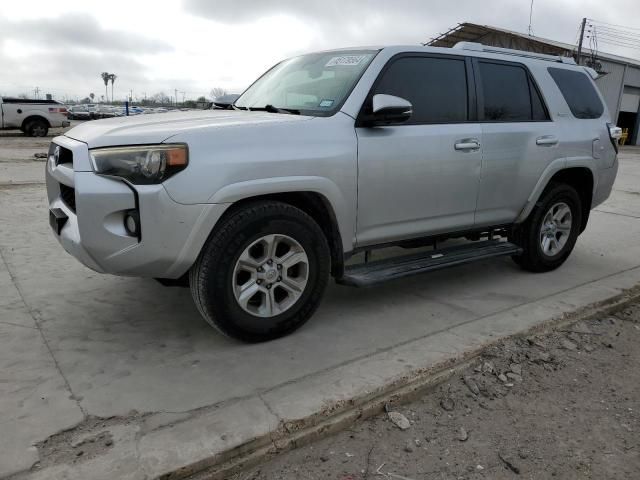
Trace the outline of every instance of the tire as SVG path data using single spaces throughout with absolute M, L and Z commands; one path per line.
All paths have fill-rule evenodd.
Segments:
M 536 205 L 525 222 L 515 230 L 511 240 L 524 249 L 522 255 L 513 257 L 514 261 L 524 269 L 533 272 L 545 272 L 553 270 L 563 264 L 572 252 L 581 229 L 582 217 L 581 199 L 575 189 L 569 185 L 552 183 L 547 187 Z
M 270 201 L 249 204 L 225 217 L 211 234 L 194 266 L 190 270 L 189 281 L 193 299 L 204 319 L 223 334 L 245 342 L 262 342 L 285 336 L 303 325 L 317 309 L 327 285 L 330 271 L 330 252 L 328 243 L 321 229 L 311 217 L 296 207 L 281 202 Z M 273 262 L 269 263 L 269 248 L 274 251 Z M 280 275 L 274 280 L 273 273 Z M 251 291 L 257 292 L 249 298 Z
M 29 122 L 26 126 L 25 130 L 27 134 L 32 137 L 45 137 L 48 132 L 48 126 L 47 122 L 41 119 L 34 119 Z

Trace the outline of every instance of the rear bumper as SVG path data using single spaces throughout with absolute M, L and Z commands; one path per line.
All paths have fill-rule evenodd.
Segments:
M 100 176 L 90 171 L 74 171 L 73 166 L 68 164 L 56 165 L 52 155 L 47 161 L 46 178 L 49 206 L 50 210 L 58 209 L 68 217 L 60 229 L 60 233 L 52 232 L 66 251 L 88 267 L 98 272 L 132 276 L 168 278 L 178 278 L 188 271 L 197 258 L 203 245 L 216 222 L 227 208 L 226 204 L 206 204 L 184 205 L 172 200 L 162 185 L 132 186 L 120 180 Z M 81 157 L 89 154 L 85 144 L 63 137 L 57 137 L 54 142 L 62 144 L 73 152 L 74 164 L 86 164 Z M 140 217 L 140 237 L 132 235 L 124 227 L 125 214 L 131 210 L 137 210 Z
M 617 156 L 613 164 L 610 168 L 602 169 L 598 170 L 598 177 L 593 196 L 591 208 L 593 209 L 608 199 L 611 193 L 617 174 L 619 165 Z

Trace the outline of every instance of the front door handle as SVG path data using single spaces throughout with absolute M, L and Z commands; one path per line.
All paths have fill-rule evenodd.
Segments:
M 469 151 L 478 150 L 480 147 L 480 143 L 477 139 L 471 138 L 469 139 L 463 139 L 455 143 L 454 146 L 455 150 L 464 151 Z
M 556 145 L 558 142 L 558 138 L 555 136 L 551 135 L 547 135 L 545 136 L 541 136 L 536 139 L 536 144 L 540 146 L 549 146 Z

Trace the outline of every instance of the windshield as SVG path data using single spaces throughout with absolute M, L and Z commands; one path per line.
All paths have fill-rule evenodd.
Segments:
M 377 52 L 373 50 L 353 50 L 315 53 L 292 58 L 279 63 L 261 77 L 236 100 L 234 106 L 241 109 L 265 109 L 269 111 L 282 111 L 317 116 L 331 116 L 338 110 Z

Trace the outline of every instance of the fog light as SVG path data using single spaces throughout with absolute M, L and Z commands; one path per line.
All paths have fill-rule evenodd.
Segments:
M 133 236 L 140 237 L 139 215 L 136 210 L 131 210 L 125 213 L 124 222 L 125 229 L 127 233 Z

